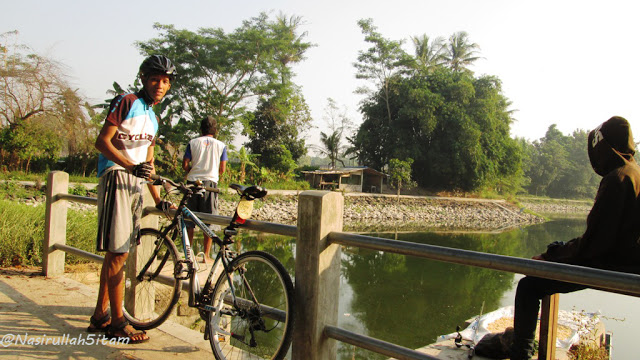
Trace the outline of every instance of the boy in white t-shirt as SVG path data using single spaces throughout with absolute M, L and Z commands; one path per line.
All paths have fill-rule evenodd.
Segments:
M 217 122 L 214 117 L 209 116 L 201 121 L 201 136 L 191 140 L 188 144 L 186 150 L 183 160 L 183 169 L 188 172 L 187 178 L 187 182 L 201 181 L 206 186 L 216 188 L 219 181 L 219 177 L 224 173 L 228 159 L 227 154 L 227 149 L 224 143 L 216 139 L 218 130 L 217 127 Z M 196 194 L 190 198 L 187 207 L 193 211 L 218 215 L 218 202 L 217 193 L 206 192 L 203 194 Z M 210 262 L 210 250 L 212 243 L 212 239 L 204 233 L 204 263 Z M 194 229 L 194 224 L 187 222 L 187 229 L 190 241 L 193 241 Z M 217 226 L 211 225 L 212 230 L 217 230 Z

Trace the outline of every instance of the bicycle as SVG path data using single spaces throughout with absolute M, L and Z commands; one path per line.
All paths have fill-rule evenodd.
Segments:
M 198 183 L 186 185 L 154 174 L 152 178 L 154 185 L 170 184 L 183 195 L 173 216 L 165 208 L 165 213 L 172 221 L 161 230 L 151 228 L 141 229 L 138 260 L 124 267 L 134 277 L 128 277 L 125 286 L 124 312 L 127 320 L 137 329 L 144 330 L 155 328 L 165 321 L 178 301 L 183 280 L 188 280 L 188 305 L 198 309 L 200 316 L 205 322 L 205 338 L 209 341 L 216 359 L 223 360 L 251 358 L 284 359 L 292 341 L 294 290 L 291 278 L 282 264 L 272 255 L 263 251 L 250 251 L 239 254 L 229 248 L 239 228 L 250 217 L 253 207 L 253 200 L 264 197 L 268 192 L 259 186 L 230 185 L 240 196 L 235 212 L 221 239 L 186 206 L 187 200 L 195 194 L 204 191 L 218 192 L 218 189 L 205 187 Z M 219 249 L 207 278 L 201 289 L 197 274 L 198 266 L 187 234 L 185 222 L 188 218 L 213 239 Z M 147 308 L 134 309 L 136 299 L 147 300 Z M 179 256 L 174 241 L 179 234 L 183 256 Z

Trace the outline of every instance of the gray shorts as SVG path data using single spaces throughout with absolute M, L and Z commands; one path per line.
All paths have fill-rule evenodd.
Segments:
M 187 202 L 187 208 L 192 211 L 215 215 L 218 215 L 218 211 L 219 207 L 218 202 L 218 193 L 206 191 L 198 194 L 194 194 Z M 209 180 L 202 181 L 204 186 L 209 187 L 217 188 L 217 183 Z M 220 225 L 210 224 L 209 227 L 212 231 L 216 231 L 220 230 Z M 188 220 L 185 225 L 190 228 L 195 228 L 195 224 Z M 194 183 L 191 181 L 187 181 L 188 184 Z
M 137 241 L 140 228 L 140 220 L 142 213 L 142 179 L 121 170 L 113 170 L 106 173 L 100 178 L 98 186 L 98 218 L 97 251 L 108 251 L 114 253 L 127 253 L 133 243 Z

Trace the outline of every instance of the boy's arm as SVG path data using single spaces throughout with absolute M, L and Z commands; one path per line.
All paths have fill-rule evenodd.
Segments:
M 150 182 L 147 184 L 151 195 L 154 200 L 155 204 L 157 205 L 162 199 L 160 195 L 159 186 L 155 186 Z M 150 145 L 148 148 L 147 156 L 146 160 L 152 164 L 153 168 L 151 172 L 153 174 L 155 174 L 154 155 L 155 139 Z
M 130 172 L 132 171 L 134 164 L 123 156 L 115 147 L 111 142 L 117 131 L 117 126 L 109 122 L 105 122 L 96 140 L 95 148 L 103 154 L 106 158 L 123 167 Z
M 226 145 L 223 149 L 220 160 L 219 169 L 219 176 L 220 176 L 225 172 L 226 168 L 226 164 L 228 160 L 227 149 Z

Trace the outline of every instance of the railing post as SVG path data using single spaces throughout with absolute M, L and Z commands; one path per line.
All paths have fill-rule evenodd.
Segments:
M 152 312 L 154 309 L 153 296 L 154 286 L 148 283 L 140 284 L 134 276 L 142 266 L 141 259 L 143 254 L 147 254 L 153 250 L 153 243 L 147 242 L 130 248 L 129 255 L 126 264 L 126 275 L 125 284 L 126 300 L 124 305 L 128 312 L 137 316 L 144 316 L 143 314 Z M 151 214 L 145 215 L 143 210 L 143 215 L 140 226 L 141 228 L 153 228 L 157 229 L 159 224 L 159 216 Z M 147 186 L 143 184 L 143 209 L 148 206 L 154 206 L 154 201 L 150 194 Z M 137 293 L 144 294 L 144 296 L 137 297 Z M 138 289 L 144 285 L 148 288 L 142 289 Z
M 323 335 L 325 325 L 337 326 L 341 252 L 339 244 L 327 244 L 327 235 L 331 232 L 341 232 L 343 225 L 343 208 L 344 200 L 342 194 L 338 192 L 316 191 L 306 191 L 299 194 L 298 207 L 295 277 L 295 328 L 293 338 L 292 359 L 321 360 L 335 360 L 337 355 L 337 343 Z
M 540 360 L 545 359 L 551 360 L 555 359 L 557 329 L 559 302 L 559 295 L 558 293 L 549 296 L 545 296 L 542 300 L 541 311 L 540 329 L 539 358 Z
M 43 274 L 48 277 L 54 277 L 64 274 L 65 256 L 65 252 L 60 250 L 54 250 L 53 244 L 66 244 L 67 201 L 56 199 L 58 194 L 68 194 L 69 175 L 65 172 L 59 171 L 53 171 L 48 174 L 47 180 L 45 220 L 45 229 L 43 242 L 42 259 L 42 264 Z

